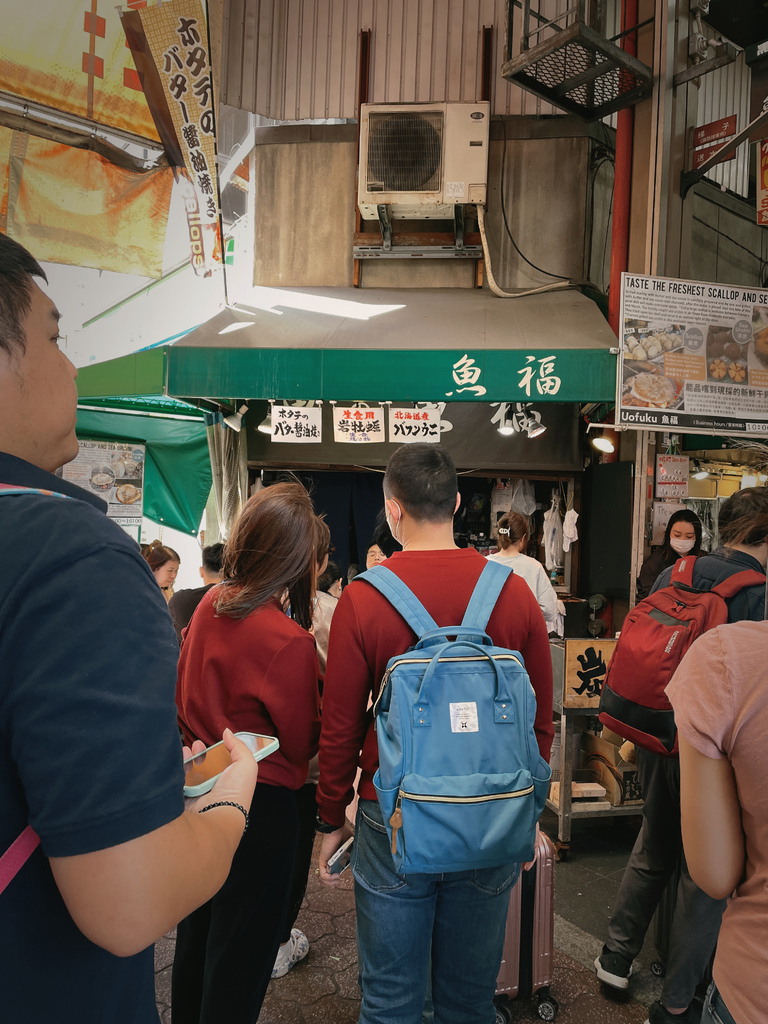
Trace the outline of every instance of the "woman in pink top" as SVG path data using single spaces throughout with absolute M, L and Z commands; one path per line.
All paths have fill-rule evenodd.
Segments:
M 730 898 L 722 919 L 713 972 L 714 979 L 708 993 L 701 1024 L 765 1024 L 768 1020 L 768 763 L 764 738 L 768 732 L 768 687 L 765 680 L 768 661 L 768 622 L 740 622 L 715 628 L 694 643 L 666 690 L 674 709 L 680 740 L 681 803 L 683 844 L 690 874 L 698 886 L 715 899 Z

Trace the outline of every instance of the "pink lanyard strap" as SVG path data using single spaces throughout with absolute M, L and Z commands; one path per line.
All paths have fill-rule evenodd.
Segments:
M 0 858 L 0 895 L 23 866 L 40 843 L 39 836 L 29 824 Z M 0 483 L 0 495 L 34 493 L 63 498 L 70 498 L 62 493 L 44 489 L 26 487 Z
M 26 862 L 37 847 L 40 841 L 39 836 L 29 824 L 0 858 L 0 895 Z

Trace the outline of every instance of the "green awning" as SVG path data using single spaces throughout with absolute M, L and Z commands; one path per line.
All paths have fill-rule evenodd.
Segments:
M 78 407 L 77 432 L 78 438 L 145 443 L 146 447 L 144 487 L 144 514 L 156 522 L 195 536 L 212 486 L 212 479 L 204 415 L 182 403 L 165 401 L 157 402 L 146 396 L 141 396 L 133 403 L 120 400 L 110 408 L 99 409 L 94 402 L 86 401 Z
M 616 382 L 616 339 L 596 304 L 575 289 L 504 300 L 483 290 L 371 291 L 348 289 L 254 289 L 260 307 L 227 308 L 174 344 L 82 368 L 77 384 L 82 401 L 94 397 L 161 395 L 190 400 L 315 399 L 346 401 L 499 401 L 614 402 Z

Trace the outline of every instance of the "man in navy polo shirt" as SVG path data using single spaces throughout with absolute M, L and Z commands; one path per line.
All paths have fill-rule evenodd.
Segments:
M 256 777 L 256 765 L 246 747 L 226 734 L 237 763 L 212 792 L 195 803 L 195 812 L 217 803 L 211 814 L 184 813 L 182 757 L 174 701 L 178 647 L 163 598 L 136 544 L 104 515 L 105 503 L 97 496 L 52 475 L 77 454 L 75 368 L 58 346 L 58 311 L 34 280 L 46 276 L 27 250 L 0 233 L 0 483 L 22 491 L 0 490 L 0 530 L 5 540 L 0 579 L 0 858 L 31 824 L 41 842 L 21 866 L 6 855 L 0 869 L 0 998 L 3 1020 L 142 1024 L 155 1022 L 152 942 L 209 897 L 223 884 L 242 832 Z

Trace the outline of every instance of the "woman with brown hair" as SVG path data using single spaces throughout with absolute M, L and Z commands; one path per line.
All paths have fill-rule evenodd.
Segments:
M 174 594 L 173 586 L 180 566 L 180 557 L 172 548 L 162 545 L 158 539 L 149 544 L 141 546 L 142 555 L 152 571 L 156 581 L 161 589 L 167 603 Z
M 518 513 L 510 511 L 504 514 L 499 520 L 497 526 L 499 537 L 499 552 L 487 556 L 489 560 L 497 561 L 512 567 L 514 572 L 525 580 L 536 598 L 544 616 L 549 633 L 554 630 L 557 616 L 557 596 L 543 566 L 537 559 L 529 557 L 523 553 L 528 541 L 528 525 L 526 519 Z
M 172 980 L 172 1010 L 175 1024 L 253 1024 L 257 1019 L 272 971 L 287 912 L 298 825 L 295 793 L 306 781 L 309 759 L 317 752 L 319 733 L 318 662 L 310 632 L 317 565 L 318 521 L 306 490 L 298 483 L 281 483 L 265 488 L 246 503 L 226 544 L 221 583 L 205 594 L 185 635 L 178 668 L 177 710 L 185 741 L 202 740 L 207 746 L 217 741 L 224 728 L 278 736 L 280 749 L 262 761 L 251 810 L 252 824 L 241 841 L 227 881 L 214 898 L 179 924 Z M 283 611 L 282 600 L 287 590 L 291 617 Z

